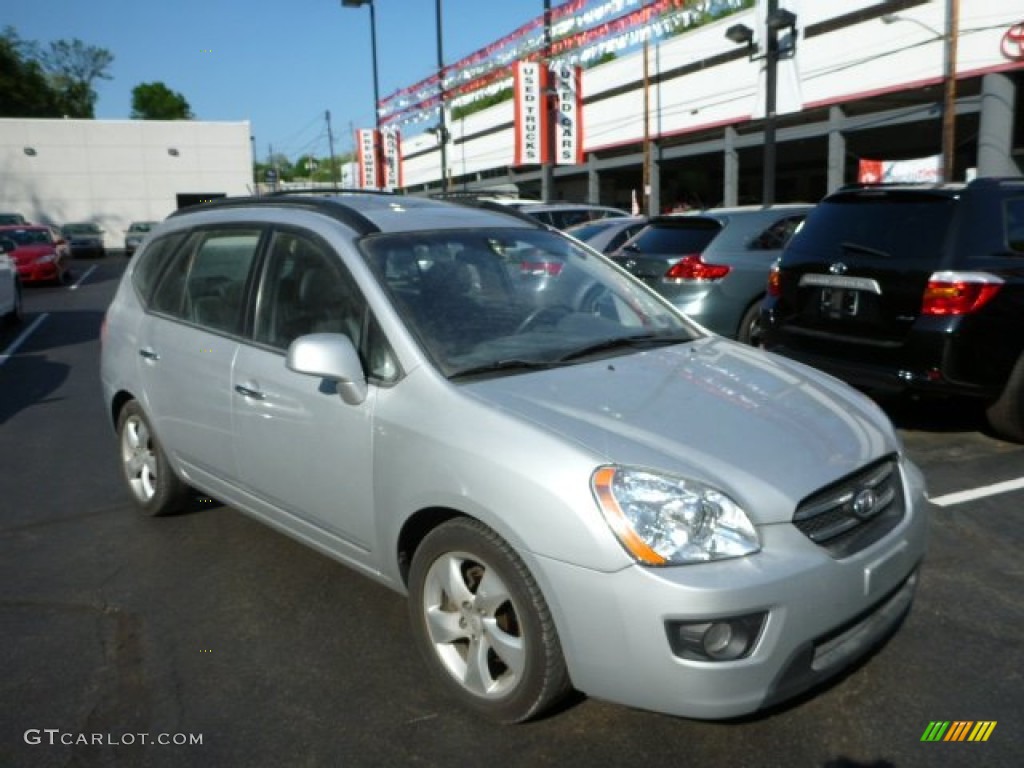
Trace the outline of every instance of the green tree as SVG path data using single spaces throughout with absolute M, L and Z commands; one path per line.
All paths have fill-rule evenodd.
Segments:
M 37 62 L 45 73 L 52 88 L 56 91 L 61 114 L 75 118 L 93 118 L 97 95 L 92 85 L 99 79 L 112 79 L 109 70 L 114 58 L 113 54 L 106 49 L 88 45 L 79 39 L 75 38 L 71 40 L 57 40 L 44 47 L 34 42 L 26 47 L 31 53 L 31 58 Z
M 20 39 L 13 27 L 7 26 L 0 35 L 0 117 L 28 117 L 33 118 L 60 117 L 61 113 L 57 94 L 51 87 L 39 64 L 26 55 L 27 44 Z
M 132 111 L 131 115 L 132 119 L 155 120 L 186 120 L 194 117 L 187 100 L 179 93 L 171 90 L 162 82 L 141 83 L 132 90 Z

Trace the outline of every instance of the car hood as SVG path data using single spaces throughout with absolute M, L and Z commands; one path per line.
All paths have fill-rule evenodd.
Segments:
M 799 501 L 875 459 L 899 451 L 900 444 L 886 416 L 868 398 L 820 372 L 749 347 L 716 337 L 685 344 L 541 372 L 503 377 L 465 385 L 467 393 L 550 432 L 556 433 L 596 454 L 604 462 L 643 467 L 701 480 L 729 493 L 760 524 L 789 521 Z
M 45 244 L 35 244 L 31 245 L 20 246 L 15 250 L 9 254 L 16 264 L 26 264 L 42 256 L 54 253 L 55 249 L 53 245 Z

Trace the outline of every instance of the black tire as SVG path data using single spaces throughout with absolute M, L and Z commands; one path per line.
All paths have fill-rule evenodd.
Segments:
M 424 538 L 413 558 L 410 573 L 409 607 L 414 639 L 427 662 L 454 697 L 464 705 L 499 723 L 517 723 L 542 715 L 572 690 L 552 616 L 537 584 L 516 552 L 499 536 L 477 520 L 457 518 L 439 526 Z M 485 599 L 478 590 L 483 583 L 491 599 Z
M 1024 355 L 1022 355 L 1015 365 L 999 398 L 986 409 L 986 416 L 989 424 L 996 434 L 1009 440 L 1020 443 L 1024 443 Z
M 760 298 L 747 309 L 742 318 L 738 329 L 737 340 L 741 342 L 752 346 L 759 347 L 763 346 L 763 332 L 760 321 L 761 307 L 762 300 Z
M 119 416 L 117 427 L 118 440 L 122 471 L 128 490 L 140 511 L 148 516 L 159 516 L 172 514 L 181 510 L 188 496 L 188 486 L 180 480 L 168 463 L 166 456 L 147 419 L 137 401 L 131 400 L 123 408 Z
M 20 324 L 23 320 L 23 297 L 20 282 L 15 281 L 14 288 L 15 299 L 13 308 L 2 318 L 5 325 L 12 326 Z

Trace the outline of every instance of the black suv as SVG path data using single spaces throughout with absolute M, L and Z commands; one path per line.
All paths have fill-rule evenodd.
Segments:
M 986 401 L 989 424 L 1002 436 L 1024 443 L 1024 178 L 980 178 L 967 184 L 850 186 L 825 198 L 809 216 L 773 269 L 761 320 L 766 348 L 813 365 L 863 389 L 890 392 L 911 391 L 971 396 Z

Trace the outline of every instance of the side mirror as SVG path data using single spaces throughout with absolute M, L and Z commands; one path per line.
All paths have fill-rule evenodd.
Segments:
M 323 378 L 336 383 L 338 391 L 343 401 L 351 405 L 358 405 L 366 399 L 368 388 L 361 361 L 351 340 L 343 334 L 325 333 L 315 333 L 296 338 L 288 348 L 285 364 L 287 368 L 298 373 Z

